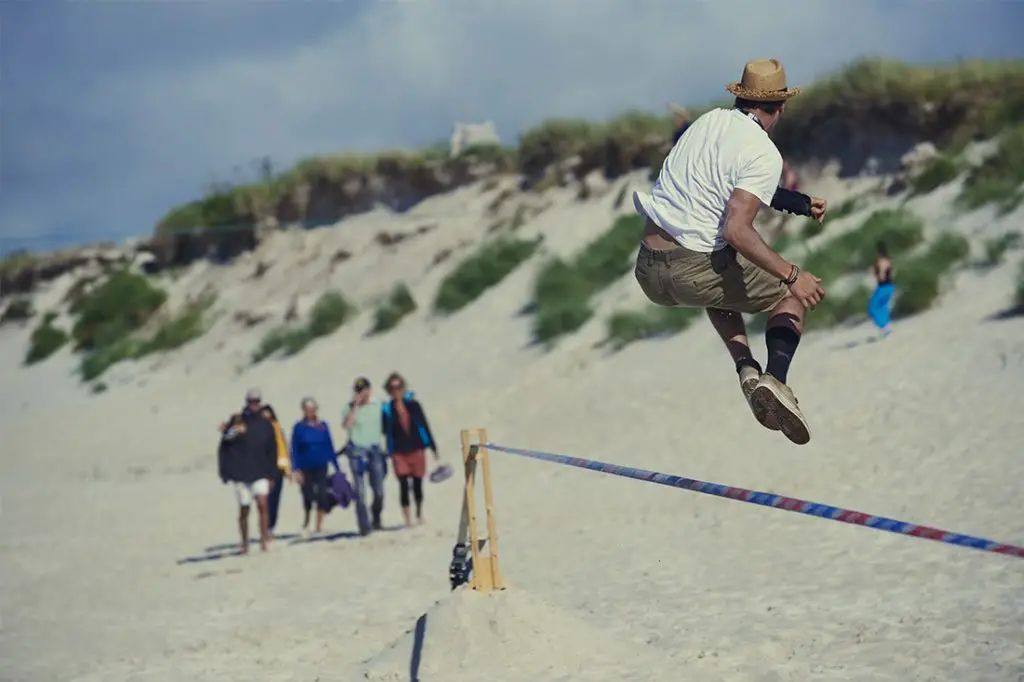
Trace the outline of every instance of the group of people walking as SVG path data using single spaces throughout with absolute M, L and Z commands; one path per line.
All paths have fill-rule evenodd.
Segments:
M 371 382 L 362 376 L 353 383 L 353 394 L 341 411 L 341 427 L 347 434 L 346 442 L 337 449 L 329 424 L 319 417 L 319 405 L 312 396 L 301 400 L 301 418 L 294 424 L 289 442 L 273 408 L 264 402 L 260 389 L 248 390 L 244 408 L 220 425 L 221 438 L 218 450 L 220 480 L 233 486 L 239 510 L 238 520 L 243 554 L 248 552 L 249 537 L 248 521 L 253 503 L 258 508 L 260 548 L 265 551 L 276 529 L 284 484 L 290 480 L 300 487 L 304 516 L 301 533 L 308 538 L 312 520 L 315 534 L 322 532 L 324 519 L 331 507 L 331 468 L 335 469 L 334 476 L 342 475 L 339 459 L 347 459 L 352 480 L 353 499 L 360 535 L 383 529 L 384 483 L 390 466 L 398 479 L 400 502 L 405 526 L 411 526 L 413 504 L 417 522 L 423 523 L 423 480 L 427 474 L 426 450 L 431 451 L 434 459 L 439 460 L 438 450 L 424 409 L 398 373 L 392 373 L 384 384 L 389 398 L 383 402 L 373 399 Z M 438 471 L 442 475 L 451 471 L 441 466 Z

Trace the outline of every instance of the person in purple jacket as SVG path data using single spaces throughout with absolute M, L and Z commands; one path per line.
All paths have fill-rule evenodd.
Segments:
M 301 401 L 303 419 L 294 424 L 291 440 L 291 462 L 294 475 L 301 488 L 304 510 L 303 537 L 309 536 L 308 528 L 312 509 L 315 503 L 317 509 L 315 528 L 316 534 L 322 532 L 323 519 L 327 509 L 328 465 L 335 461 L 335 450 L 328 424 L 318 418 L 318 406 L 315 399 L 308 397 Z

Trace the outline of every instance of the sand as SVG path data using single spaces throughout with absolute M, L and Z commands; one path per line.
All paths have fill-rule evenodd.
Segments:
M 170 284 L 176 297 L 217 286 L 222 319 L 206 337 L 174 354 L 112 369 L 106 393 L 93 395 L 71 377 L 75 359 L 65 352 L 30 370 L 20 366 L 28 330 L 0 329 L 0 423 L 5 443 L 0 493 L 0 677 L 10 681 L 409 680 L 418 619 L 428 613 L 419 653 L 420 680 L 758 680 L 1019 680 L 1024 672 L 1024 565 L 1022 561 L 494 453 L 495 506 L 508 591 L 492 597 L 448 589 L 447 570 L 461 505 L 459 479 L 427 485 L 426 526 L 398 531 L 397 482 L 388 478 L 385 523 L 391 530 L 359 540 L 350 509 L 330 514 L 324 538 L 301 542 L 299 495 L 291 484 L 284 490 L 279 538 L 268 553 L 237 557 L 234 498 L 215 473 L 215 424 L 239 405 L 246 387 L 258 384 L 288 424 L 302 395 L 315 394 L 335 430 L 352 377 L 402 370 L 423 399 L 446 461 L 457 461 L 459 428 L 486 426 L 496 442 L 587 457 L 785 494 L 1024 545 L 1024 517 L 1020 513 L 1024 320 L 988 321 L 1008 301 L 1021 252 L 993 271 L 964 271 L 936 310 L 899 324 L 891 339 L 871 344 L 867 325 L 806 336 L 790 377 L 810 421 L 814 440 L 802 449 L 758 426 L 743 403 L 726 355 L 708 325 L 611 355 L 593 346 L 604 330 L 600 317 L 548 354 L 528 344 L 529 319 L 518 316 L 541 258 L 533 259 L 470 307 L 441 321 L 422 309 L 387 336 L 367 339 L 368 313 L 296 358 L 250 367 L 245 358 L 268 326 L 244 330 L 231 320 L 237 309 L 286 309 L 291 294 L 339 285 L 365 305 L 401 275 L 426 302 L 457 257 L 428 269 L 432 255 L 481 231 L 490 194 L 471 188 L 429 202 L 402 219 L 380 212 L 310 233 L 282 233 L 276 243 L 227 268 L 195 267 Z M 521 228 L 523 235 L 545 232 L 548 252 L 568 254 L 610 223 L 616 186 L 603 199 L 582 204 L 554 193 L 551 207 Z M 1020 223 L 1021 212 L 1000 220 L 978 214 L 950 224 L 973 235 L 994 233 Z M 598 298 L 601 313 L 639 301 L 628 277 Z M 439 225 L 387 251 L 372 241 L 378 230 Z M 945 193 L 910 204 L 928 216 L 950 216 Z M 332 272 L 326 261 L 343 246 L 355 254 Z M 262 279 L 250 279 L 259 259 L 274 261 Z M 57 301 L 64 281 L 45 294 Z

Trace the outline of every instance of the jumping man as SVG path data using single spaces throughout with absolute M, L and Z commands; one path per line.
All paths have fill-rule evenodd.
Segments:
M 657 305 L 703 308 L 734 360 L 743 394 L 758 422 L 770 430 L 781 430 L 793 443 L 804 444 L 811 438 L 808 425 L 787 382 L 788 369 L 801 337 L 805 310 L 816 306 L 825 295 L 818 278 L 786 260 L 768 246 L 752 225 L 762 205 L 823 221 L 826 201 L 777 186 L 783 174 L 783 158 L 768 134 L 782 116 L 787 99 L 799 93 L 799 88 L 787 88 L 783 65 L 775 58 L 747 62 L 740 81 L 725 86 L 736 97 L 733 109 L 714 109 L 697 118 L 671 150 L 650 193 L 634 192 L 634 207 L 646 220 L 643 240 L 637 258 L 635 275 L 646 296 Z M 765 372 L 751 353 L 741 312 L 750 314 L 770 312 L 765 333 L 769 362 Z

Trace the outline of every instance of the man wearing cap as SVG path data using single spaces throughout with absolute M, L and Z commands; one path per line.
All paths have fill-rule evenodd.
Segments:
M 382 427 L 381 404 L 371 398 L 372 387 L 368 379 L 361 377 L 354 382 L 352 399 L 343 410 L 342 419 L 343 428 L 348 432 L 349 439 L 343 451 L 349 457 L 351 470 L 357 491 L 356 511 L 361 534 L 370 532 L 371 522 L 367 515 L 366 502 L 367 479 L 373 494 L 371 508 L 373 529 L 378 530 L 382 528 L 381 517 L 383 505 L 383 482 L 386 472 L 385 454 L 381 446 L 383 434 Z
M 827 202 L 778 186 L 783 173 L 783 158 L 768 134 L 784 113 L 787 100 L 801 91 L 787 86 L 784 67 L 777 59 L 760 59 L 746 63 L 741 80 L 725 86 L 736 98 L 733 107 L 714 109 L 697 118 L 668 155 L 651 192 L 634 192 L 634 209 L 647 220 L 634 274 L 647 297 L 659 306 L 703 308 L 731 354 L 745 398 L 758 422 L 770 430 L 779 430 L 794 443 L 803 444 L 810 440 L 809 427 L 787 382 L 789 366 L 801 338 L 805 311 L 817 305 L 825 295 L 818 278 L 774 252 L 752 226 L 754 218 L 762 206 L 823 220 Z M 764 371 L 751 352 L 742 313 L 751 314 L 769 312 L 765 335 L 769 361 Z
M 220 443 L 218 449 L 218 475 L 223 483 L 231 483 L 234 490 L 239 510 L 238 521 L 241 540 L 241 553 L 248 554 L 249 534 L 248 521 L 252 505 L 254 501 L 258 512 L 260 549 L 266 551 L 270 539 L 268 497 L 277 468 L 278 444 L 273 424 L 260 413 L 261 397 L 256 389 L 251 389 L 246 394 L 247 404 L 245 408 L 231 417 L 222 425 Z

